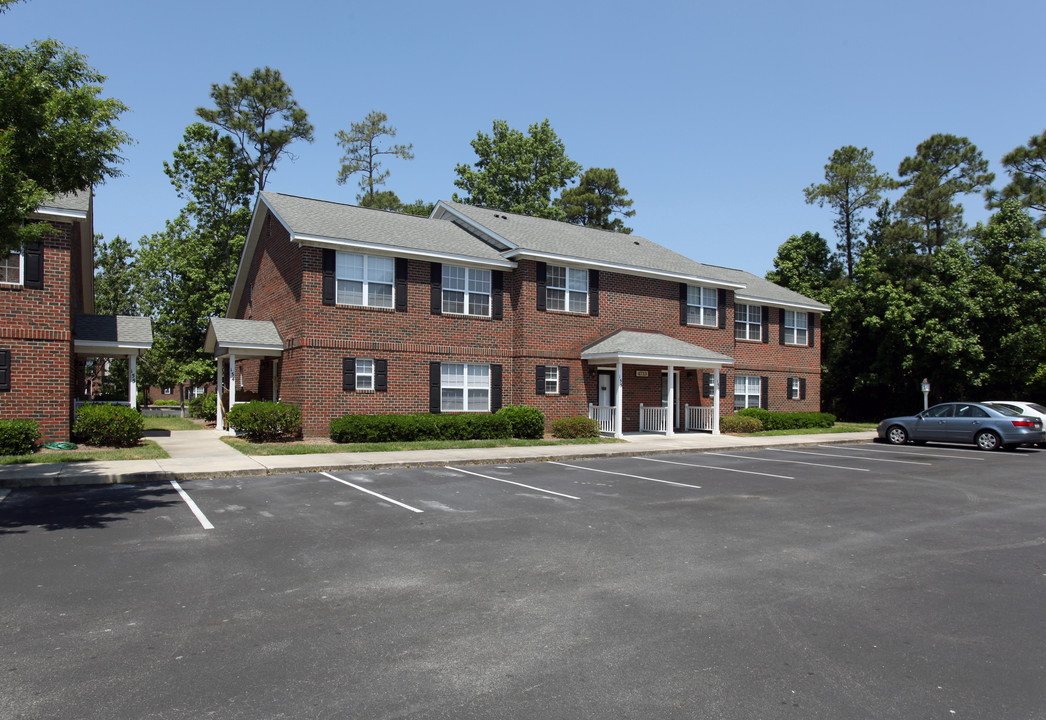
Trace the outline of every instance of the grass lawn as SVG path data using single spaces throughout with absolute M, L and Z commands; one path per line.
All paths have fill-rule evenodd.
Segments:
M 142 440 L 136 448 L 99 448 L 81 445 L 75 450 L 41 450 L 33 454 L 13 456 L 0 456 L 0 465 L 34 463 L 56 463 L 94 461 L 134 460 L 149 459 L 164 459 L 170 457 L 161 447 L 151 440 Z
M 472 448 L 517 447 L 607 443 L 622 442 L 612 438 L 595 438 L 560 440 L 536 440 L 502 439 L 459 441 L 436 441 L 338 444 L 334 443 L 312 443 L 300 442 L 268 443 L 253 443 L 240 438 L 225 437 L 224 441 L 237 450 L 247 455 L 288 455 L 330 453 L 375 452 Z
M 771 430 L 745 434 L 751 437 L 793 435 L 842 433 L 847 432 L 874 431 L 877 427 L 877 423 L 862 423 L 836 422 L 832 428 L 808 428 L 784 430 Z M 739 432 L 734 434 L 741 435 Z
M 144 416 L 144 430 L 157 430 L 180 431 L 202 430 L 206 429 L 206 425 L 202 421 L 174 416 Z

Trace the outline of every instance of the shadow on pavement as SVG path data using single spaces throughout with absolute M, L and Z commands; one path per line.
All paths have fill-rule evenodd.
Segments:
M 50 488 L 15 490 L 0 503 L 0 534 L 25 533 L 35 528 L 50 531 L 70 529 L 99 529 L 124 520 L 132 514 L 178 504 L 181 500 L 175 490 L 169 486 L 151 484 L 108 486 L 87 489 L 81 488 Z

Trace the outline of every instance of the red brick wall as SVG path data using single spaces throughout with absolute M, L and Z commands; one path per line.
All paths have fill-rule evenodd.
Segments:
M 430 313 L 430 263 L 419 260 L 408 260 L 408 311 L 321 305 L 321 249 L 292 244 L 284 227 L 266 218 L 248 277 L 248 286 L 237 317 L 273 320 L 286 343 L 280 370 L 281 399 L 301 407 L 307 436 L 326 435 L 330 419 L 349 413 L 428 413 L 430 360 L 499 363 L 503 366 L 503 404 L 525 404 L 541 408 L 549 422 L 561 417 L 587 415 L 587 404 L 597 402 L 595 367 L 579 360 L 582 347 L 623 328 L 657 331 L 735 358 L 736 366 L 728 368 L 720 405 L 724 415 L 733 412 L 733 377 L 738 374 L 770 377 L 769 403 L 772 410 L 819 410 L 820 323 L 814 323 L 814 347 L 783 346 L 779 343 L 781 311 L 771 308 L 768 343 L 733 340 L 733 292 L 727 292 L 726 329 L 680 325 L 679 283 L 601 271 L 598 316 L 537 310 L 536 262 L 525 260 L 504 274 L 504 320 Z M 625 366 L 625 430 L 637 429 L 639 403 L 660 404 L 662 367 Z M 343 392 L 341 374 L 343 357 L 385 358 L 389 364 L 389 391 L 384 393 Z M 535 389 L 536 365 L 564 365 L 570 367 L 570 395 L 539 396 Z M 711 405 L 710 399 L 701 398 L 702 370 L 680 370 L 680 404 Z M 264 393 L 257 359 L 237 362 L 246 397 Z M 806 401 L 786 400 L 786 377 L 804 377 L 808 383 Z M 646 378 L 637 377 L 635 370 L 648 370 Z
M 39 423 L 43 442 L 70 439 L 71 399 L 76 391 L 72 386 L 72 375 L 75 363 L 72 351 L 72 314 L 80 307 L 79 300 L 72 297 L 74 260 L 79 254 L 79 224 L 52 223 L 52 229 L 43 241 L 43 289 L 32 289 L 22 286 L 0 285 L 0 349 L 11 350 L 11 390 L 0 392 L 0 417 L 33 419 Z

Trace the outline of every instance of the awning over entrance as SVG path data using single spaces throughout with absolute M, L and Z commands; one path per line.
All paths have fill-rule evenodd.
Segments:
M 696 368 L 719 368 L 734 362 L 731 357 L 704 348 L 657 332 L 634 330 L 620 330 L 583 348 L 580 359 L 590 362 L 606 362 Z
M 213 354 L 217 363 L 217 428 L 224 428 L 223 409 L 224 361 L 228 360 L 229 396 L 229 409 L 236 404 L 236 363 L 237 357 L 263 358 L 268 357 L 281 357 L 283 350 L 283 340 L 273 322 L 269 321 L 222 318 L 210 318 L 204 346 L 205 351 Z
M 147 317 L 112 315 L 79 314 L 74 318 L 73 341 L 74 352 L 78 355 L 90 357 L 128 357 L 128 405 L 135 408 L 137 395 L 137 358 L 152 347 L 153 341 L 151 319 Z

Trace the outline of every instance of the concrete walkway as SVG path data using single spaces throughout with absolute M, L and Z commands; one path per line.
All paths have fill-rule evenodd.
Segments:
M 0 488 L 64 486 L 195 479 L 201 478 L 288 474 L 326 470 L 354 470 L 453 465 L 509 463 L 712 451 L 747 450 L 772 447 L 870 442 L 877 436 L 874 431 L 846 433 L 755 437 L 690 433 L 668 437 L 652 434 L 627 435 L 626 442 L 611 444 L 513 447 L 263 456 L 246 456 L 222 441 L 223 434 L 213 430 L 147 432 L 147 437 L 157 442 L 170 455 L 170 459 L 8 465 L 0 466 Z

